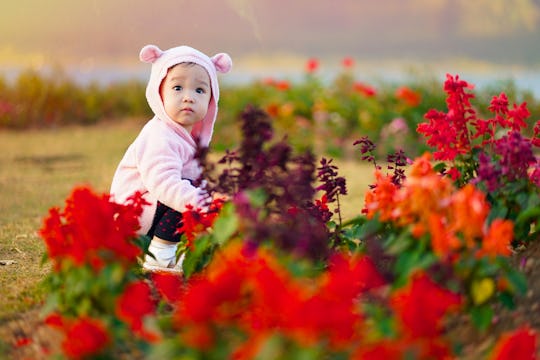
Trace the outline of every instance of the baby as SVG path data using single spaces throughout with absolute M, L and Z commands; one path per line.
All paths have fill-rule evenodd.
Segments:
M 146 255 L 142 266 L 148 271 L 160 271 L 181 272 L 183 256 L 177 261 L 176 252 L 181 235 L 177 230 L 181 225 L 183 212 L 189 204 L 195 206 L 206 196 L 203 190 L 193 185 L 193 181 L 198 179 L 201 173 L 200 167 L 194 156 L 198 146 L 207 147 L 211 139 L 218 109 L 219 91 L 217 72 L 228 73 L 233 65 L 229 55 L 222 53 L 209 57 L 196 49 L 186 46 L 176 47 L 163 51 L 154 45 L 146 45 L 140 52 L 141 61 L 152 64 L 150 77 L 146 90 L 146 99 L 155 116 L 142 129 L 137 137 L 127 150 L 114 175 L 110 192 L 116 202 L 123 202 L 137 191 L 142 192 L 144 197 L 151 205 L 146 206 L 140 218 L 141 229 L 138 233 L 148 235 L 151 239 L 149 250 L 154 257 Z

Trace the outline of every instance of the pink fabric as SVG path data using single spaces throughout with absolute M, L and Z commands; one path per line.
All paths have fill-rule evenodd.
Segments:
M 219 90 L 217 72 L 225 73 L 231 70 L 232 62 L 227 54 L 221 53 L 210 58 L 196 49 L 186 46 L 180 46 L 163 51 L 154 45 L 147 45 L 140 51 L 140 60 L 152 64 L 150 77 L 146 91 L 146 97 L 154 116 L 143 128 L 137 137 L 127 150 L 119 164 L 112 181 L 111 192 L 114 201 L 123 202 L 136 191 L 141 191 L 151 205 L 146 207 L 140 220 L 141 224 L 140 234 L 145 234 L 150 228 L 158 201 L 178 211 L 184 211 L 187 204 L 197 205 L 203 194 L 201 190 L 193 186 L 187 179 L 196 180 L 200 174 L 199 164 L 193 159 L 196 149 L 196 139 L 204 146 L 209 146 L 218 110 Z M 194 126 L 191 134 L 184 128 L 173 121 L 166 113 L 159 92 L 159 87 L 169 68 L 181 62 L 193 62 L 205 68 L 210 78 L 212 94 L 207 114 L 203 120 Z

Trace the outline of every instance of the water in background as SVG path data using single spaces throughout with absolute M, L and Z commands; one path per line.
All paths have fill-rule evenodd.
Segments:
M 446 74 L 459 75 L 461 79 L 473 84 L 478 88 L 486 86 L 492 86 L 496 89 L 500 86 L 500 91 L 504 91 L 504 82 L 512 81 L 518 89 L 530 91 L 536 98 L 540 98 L 540 68 L 528 68 L 513 66 L 505 66 L 452 65 L 436 64 L 405 66 L 397 64 L 386 64 L 357 64 L 354 68 L 354 75 L 357 80 L 368 83 L 386 82 L 395 83 L 405 83 L 418 78 L 434 79 L 443 83 L 446 78 Z M 109 65 L 85 67 L 68 67 L 63 70 L 66 75 L 82 86 L 92 83 L 107 85 L 116 82 L 134 80 L 146 82 L 149 75 L 149 67 L 145 64 L 135 66 L 127 66 Z M 296 82 L 301 81 L 305 76 L 302 64 L 296 64 L 296 66 L 247 66 L 239 65 L 234 67 L 231 73 L 219 76 L 222 85 L 248 84 L 261 79 L 271 78 Z M 316 75 L 325 83 L 335 78 L 342 70 L 340 66 L 328 67 L 321 66 L 317 71 Z M 1 67 L 0 74 L 9 81 L 16 78 L 22 69 Z M 40 71 L 46 74 L 54 70 L 43 66 Z

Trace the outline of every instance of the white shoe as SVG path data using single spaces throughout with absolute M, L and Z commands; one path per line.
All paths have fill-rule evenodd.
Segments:
M 152 242 L 148 250 L 155 256 L 145 255 L 143 266 L 143 269 L 153 272 L 164 272 L 181 273 L 183 272 L 182 265 L 184 257 L 183 253 L 177 261 L 176 254 L 177 244 L 173 245 L 168 245 Z

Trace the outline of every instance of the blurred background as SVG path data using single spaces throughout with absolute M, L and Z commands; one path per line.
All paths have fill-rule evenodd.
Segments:
M 344 56 L 352 57 L 356 62 L 355 72 L 365 78 L 397 78 L 412 68 L 434 74 L 443 80 L 446 72 L 463 74 L 471 81 L 479 83 L 501 78 L 515 80 L 518 86 L 540 93 L 540 0 L 345 0 L 325 1 L 301 0 L 161 0 L 150 3 L 146 0 L 92 0 L 82 1 L 60 0 L 22 0 L 15 2 L 3 1 L 0 7 L 0 67 L 6 76 L 13 76 L 22 68 L 46 69 L 51 66 L 62 67 L 79 82 L 97 81 L 106 82 L 132 77 L 147 78 L 147 68 L 138 62 L 138 52 L 142 46 L 152 43 L 164 48 L 186 43 L 207 53 L 228 52 L 235 61 L 234 71 L 225 81 L 246 81 L 258 76 L 294 76 L 303 66 L 306 58 L 315 57 L 320 61 L 320 76 L 332 76 Z

